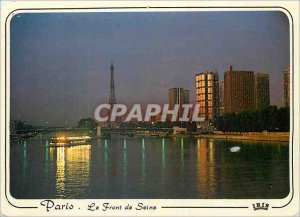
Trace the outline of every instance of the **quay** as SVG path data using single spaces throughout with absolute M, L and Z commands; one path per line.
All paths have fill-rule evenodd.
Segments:
M 248 140 L 267 141 L 272 141 L 289 142 L 289 136 L 290 138 L 289 132 L 247 132 L 243 133 L 236 133 L 216 134 L 205 134 L 197 135 L 194 137 L 201 138 L 210 138 L 224 140 Z

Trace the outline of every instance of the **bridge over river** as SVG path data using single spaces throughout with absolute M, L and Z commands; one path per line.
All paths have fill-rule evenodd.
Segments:
M 38 134 L 51 133 L 62 132 L 66 132 L 73 133 L 71 132 L 78 133 L 96 133 L 97 136 L 100 136 L 106 134 L 131 133 L 135 134 L 137 132 L 145 133 L 146 132 L 152 133 L 155 132 L 162 132 L 166 133 L 173 132 L 173 128 L 129 128 L 109 127 L 101 127 L 99 126 L 95 128 L 87 128 L 67 127 L 54 127 L 42 128 L 38 128 L 19 130 L 15 131 L 15 136 L 19 135 L 24 137 L 28 136 L 32 136 Z

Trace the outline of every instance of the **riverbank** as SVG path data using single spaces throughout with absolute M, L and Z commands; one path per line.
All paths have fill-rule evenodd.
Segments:
M 166 138 L 168 137 L 173 138 L 177 137 L 178 138 L 209 138 L 223 140 L 238 140 L 261 141 L 270 141 L 285 142 L 289 142 L 289 132 L 256 132 L 234 133 L 230 133 L 222 134 L 224 133 L 219 131 L 215 131 L 210 134 L 201 134 L 198 132 L 194 132 L 190 134 L 173 134 L 157 133 L 157 135 L 145 134 L 138 134 L 127 136 L 129 135 L 117 135 L 119 136 L 114 135 L 110 136 L 107 135 L 103 136 L 90 136 L 91 141 L 92 140 L 103 139 L 110 139 L 111 137 L 124 138 L 140 138 L 138 137 L 145 138 Z M 39 136 L 40 137 L 33 137 L 29 139 L 31 140 L 39 140 L 43 139 Z M 50 139 L 56 136 L 54 135 L 49 135 L 46 137 L 42 137 L 45 139 Z
M 250 133 L 232 134 L 208 134 L 198 135 L 194 137 L 201 138 L 209 138 L 227 140 L 247 140 L 266 141 L 272 141 L 289 142 L 289 132 L 271 132 L 263 133 L 265 132 L 260 133 L 252 132 L 248 132 Z

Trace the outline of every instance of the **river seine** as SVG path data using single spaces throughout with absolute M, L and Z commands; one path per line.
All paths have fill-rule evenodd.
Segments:
M 184 138 L 129 138 L 113 138 L 109 140 L 95 140 L 88 145 L 54 148 L 49 146 L 49 139 L 30 139 L 22 141 L 18 144 L 12 144 L 10 152 L 10 192 L 13 197 L 20 199 L 39 199 L 72 198 L 77 199 L 126 198 L 157 199 L 161 198 L 172 199 L 178 198 L 187 199 L 210 199 L 217 198 L 221 199 L 256 198 L 285 198 L 289 192 L 289 143 L 242 141 L 228 141 L 208 139 Z M 234 146 L 241 146 L 240 152 L 231 152 L 230 148 Z

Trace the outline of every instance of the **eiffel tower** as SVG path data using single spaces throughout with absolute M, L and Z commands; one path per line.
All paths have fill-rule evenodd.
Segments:
M 114 105 L 112 104 L 116 104 L 115 92 L 114 77 L 114 68 L 113 61 L 110 66 L 111 75 L 110 76 L 110 85 L 109 100 L 109 104 Z

